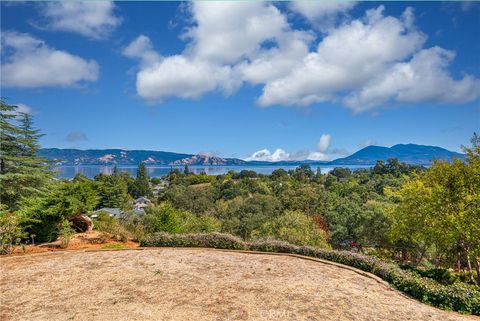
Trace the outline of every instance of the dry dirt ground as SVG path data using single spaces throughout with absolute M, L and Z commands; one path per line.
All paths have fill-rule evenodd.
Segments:
M 239 253 L 202 249 L 168 249 L 105 251 L 74 251 L 31 254 L 1 258 L 0 301 L 0 320 L 185 320 L 189 321 L 206 320 L 414 320 L 480 320 L 480 318 L 440 310 L 410 299 L 376 280 L 339 267 L 294 257 Z

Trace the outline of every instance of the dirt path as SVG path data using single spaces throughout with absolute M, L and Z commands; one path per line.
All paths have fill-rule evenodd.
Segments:
M 480 318 L 442 311 L 410 299 L 372 279 L 338 267 L 292 257 L 251 254 L 189 249 L 158 249 L 139 251 L 60 252 L 0 258 L 1 269 L 0 292 L 0 320 L 205 320 L 423 320 L 480 320 Z

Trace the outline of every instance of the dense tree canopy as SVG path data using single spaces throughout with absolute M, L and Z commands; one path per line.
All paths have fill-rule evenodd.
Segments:
M 391 233 L 393 240 L 417 252 L 415 259 L 417 264 L 428 255 L 433 255 L 435 265 L 447 264 L 454 260 L 459 264 L 463 257 L 470 270 L 473 260 L 478 272 L 480 269 L 480 172 L 479 139 L 475 134 L 472 143 L 473 147 L 466 149 L 468 157 L 467 162 L 456 160 L 452 163 L 436 161 L 429 170 L 422 173 L 403 185 L 398 191 L 391 191 L 390 195 L 397 200 L 391 211 L 393 222 Z

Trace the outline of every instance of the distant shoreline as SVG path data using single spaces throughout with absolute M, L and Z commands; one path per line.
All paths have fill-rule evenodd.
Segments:
M 234 170 L 238 172 L 242 170 L 252 170 L 260 174 L 268 175 L 277 169 L 283 169 L 288 170 L 296 168 L 301 165 L 188 165 L 189 170 L 193 173 L 198 174 L 204 172 L 208 175 L 213 175 L 213 176 L 225 174 L 230 170 Z M 69 179 L 75 177 L 76 174 L 81 174 L 91 178 L 101 173 L 105 174 L 109 174 L 113 173 L 114 165 L 62 165 L 53 167 L 58 173 L 57 178 L 65 178 Z M 183 170 L 184 165 L 147 165 L 147 167 L 150 177 L 162 177 L 167 175 L 172 168 Z M 342 167 L 354 170 L 373 167 L 375 165 L 347 165 L 333 166 L 332 165 L 312 165 L 312 169 L 320 168 L 323 174 L 327 173 L 337 167 Z M 116 165 L 120 172 L 128 172 L 134 176 L 136 175 L 137 166 L 129 165 Z

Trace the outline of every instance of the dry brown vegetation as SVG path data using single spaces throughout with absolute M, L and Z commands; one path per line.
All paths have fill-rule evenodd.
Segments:
M 90 231 L 92 232 L 78 233 L 73 236 L 68 244 L 67 248 L 62 248 L 62 243 L 60 238 L 56 242 L 45 243 L 38 245 L 17 246 L 14 251 L 14 254 L 18 255 L 23 254 L 40 253 L 57 251 L 72 250 L 93 249 L 116 248 L 114 247 L 123 248 L 135 248 L 140 247 L 138 243 L 131 240 L 125 242 L 121 242 L 108 233 L 96 231 Z
M 70 251 L 6 257 L 0 259 L 3 274 L 0 283 L 1 320 L 342 320 L 478 320 L 478 318 L 440 310 L 408 298 L 378 280 L 333 265 L 287 256 L 238 253 L 204 249 L 174 249 L 167 248 L 135 251 Z

